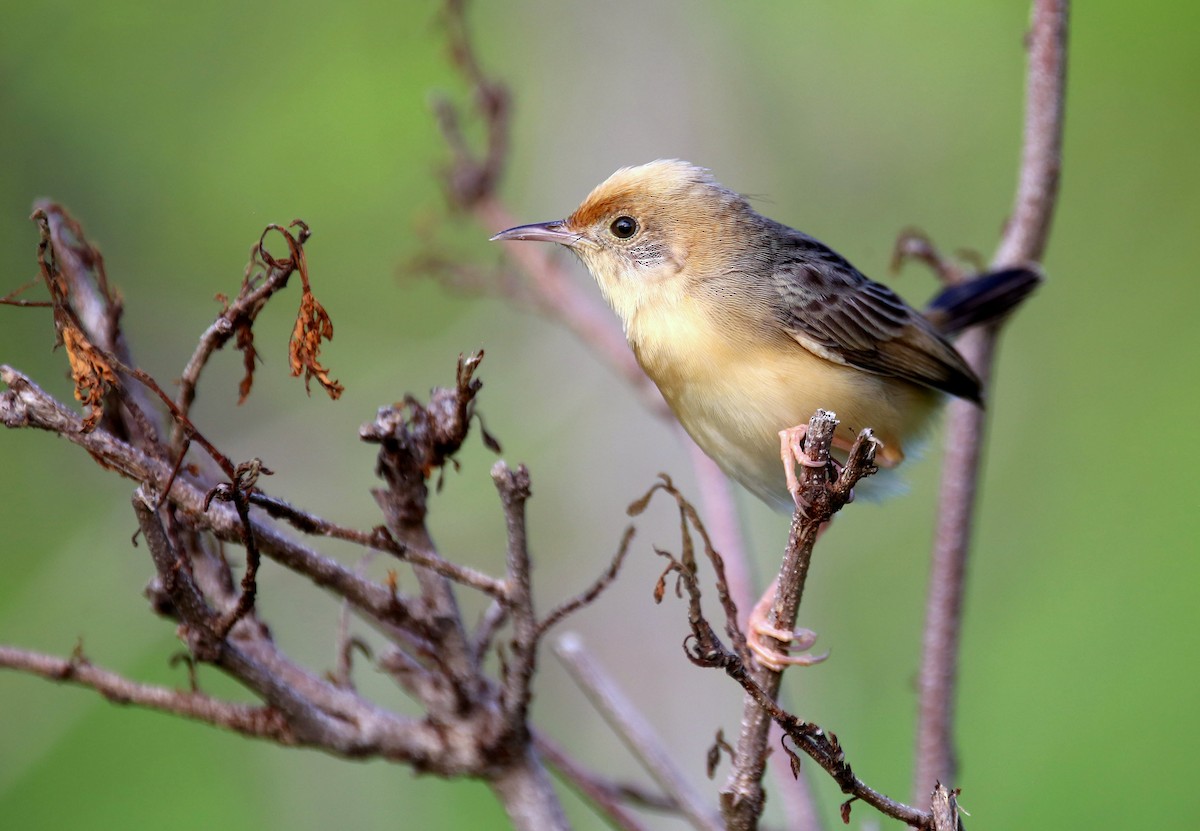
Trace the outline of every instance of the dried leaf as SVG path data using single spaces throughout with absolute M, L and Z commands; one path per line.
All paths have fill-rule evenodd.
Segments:
M 89 432 L 96 427 L 103 413 L 103 398 L 109 388 L 117 385 L 117 376 L 110 364 L 72 321 L 66 320 L 60 332 L 70 365 L 72 379 L 75 385 L 74 397 L 89 409 L 82 423 L 83 432 Z
M 39 209 L 33 213 L 33 219 L 38 223 L 41 237 L 36 251 L 40 274 L 52 298 L 54 324 L 58 340 L 66 350 L 74 386 L 74 397 L 89 409 L 81 425 L 83 432 L 89 432 L 95 428 L 103 414 L 103 399 L 108 389 L 118 384 L 117 375 L 107 358 L 85 335 L 70 304 L 70 287 L 60 268 L 55 249 L 50 219 L 45 210 Z M 82 231 L 66 216 L 69 230 L 82 240 Z M 107 295 L 107 284 L 101 270 L 98 288 Z M 90 248 L 85 250 L 98 261 L 99 255 Z
M 671 569 L 669 568 L 661 574 L 657 581 L 653 593 L 653 597 L 656 604 L 661 604 L 666 591 L 666 578 Z
M 242 319 L 237 324 L 235 345 L 238 350 L 242 352 L 245 373 L 239 385 L 239 394 L 238 405 L 244 403 L 251 391 L 254 373 L 256 365 L 260 359 L 254 345 L 254 336 L 250 320 Z
M 315 378 L 333 400 L 339 398 L 344 389 L 342 385 L 329 377 L 327 369 L 318 360 L 322 340 L 331 340 L 333 336 L 333 326 L 328 314 L 312 294 L 305 278 L 300 307 L 289 345 L 289 356 L 292 375 L 298 378 L 303 372 L 307 391 L 311 380 Z M 302 277 L 306 277 L 301 259 Z

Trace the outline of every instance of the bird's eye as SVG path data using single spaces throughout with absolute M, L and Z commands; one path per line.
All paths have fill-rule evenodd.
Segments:
M 623 215 L 616 218 L 610 225 L 610 232 L 616 237 L 620 239 L 627 239 L 633 236 L 638 230 L 638 222 L 632 217 Z

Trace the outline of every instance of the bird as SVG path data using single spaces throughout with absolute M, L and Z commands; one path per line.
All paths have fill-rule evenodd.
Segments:
M 863 429 L 870 428 L 880 443 L 875 461 L 885 472 L 900 465 L 909 446 L 923 438 L 943 400 L 953 396 L 983 406 L 981 381 L 947 337 L 970 324 L 1006 314 L 1041 281 L 1035 268 L 1005 269 L 947 289 L 932 304 L 928 316 L 914 309 L 889 288 L 865 276 L 840 254 L 808 234 L 761 215 L 744 196 L 719 184 L 709 170 L 678 159 L 662 159 L 619 169 L 598 186 L 564 219 L 512 227 L 494 235 L 493 240 L 552 242 L 570 249 L 583 262 L 622 324 L 636 359 L 695 443 L 728 475 L 772 507 L 790 511 L 801 503 L 791 465 L 779 463 L 782 433 L 805 424 L 817 409 L 833 411 L 839 420 L 832 447 L 843 454 Z

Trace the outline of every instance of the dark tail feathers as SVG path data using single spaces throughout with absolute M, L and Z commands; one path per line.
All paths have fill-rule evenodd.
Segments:
M 1011 312 L 1043 282 L 1042 272 L 1033 265 L 984 273 L 959 284 L 949 286 L 933 298 L 924 313 L 943 335 L 952 336 L 971 326 L 996 320 Z

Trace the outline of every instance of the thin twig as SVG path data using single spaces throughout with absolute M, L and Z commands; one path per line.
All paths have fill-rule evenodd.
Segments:
M 286 287 L 297 265 L 293 258 L 278 260 L 268 267 L 262 258 L 263 240 L 261 236 L 251 249 L 251 254 L 240 292 L 232 303 L 228 303 L 210 326 L 204 332 L 180 376 L 176 407 L 177 411 L 185 416 L 190 412 L 201 373 L 211 356 L 236 335 L 239 339 L 237 347 L 246 353 L 246 378 L 251 378 L 256 355 L 250 330 L 259 313 L 274 294 Z M 177 450 L 184 435 L 181 423 L 177 422 L 170 441 L 172 448 Z M 243 379 L 241 399 L 250 391 L 247 382 Z
M 615 580 L 628 551 L 635 533 L 634 525 L 627 528 L 607 570 L 603 573 L 583 592 L 561 603 L 550 612 L 537 626 L 537 638 L 543 637 L 548 630 L 565 618 L 579 609 L 591 603 Z
M 348 602 L 343 600 L 338 619 L 335 656 L 335 669 L 332 674 L 332 679 L 338 686 L 354 690 L 354 683 L 352 675 L 354 650 L 358 649 L 366 658 L 371 659 L 370 647 L 359 638 L 352 636 L 350 632 L 350 620 L 352 608 Z M 372 550 L 364 554 L 360 559 L 354 571 L 360 577 L 365 577 L 367 569 L 377 553 Z
M 6 305 L 18 307 L 52 308 L 55 304 L 51 301 L 38 301 L 22 299 L 18 296 L 35 285 L 40 281 L 34 280 L 28 282 L 17 288 L 0 298 L 0 305 Z
M 164 462 L 150 457 L 101 429 L 85 433 L 80 417 L 50 396 L 25 375 L 9 366 L 0 365 L 0 380 L 10 388 L 0 393 L 0 423 L 10 427 L 32 427 L 53 432 L 80 446 L 101 464 L 135 481 L 154 485 L 167 480 L 170 469 Z M 308 577 L 313 582 L 350 601 L 370 618 L 402 624 L 408 620 L 405 611 L 408 601 L 372 581 L 358 577 L 354 572 L 273 528 L 252 518 L 256 539 L 262 552 L 286 567 Z M 217 537 L 227 542 L 242 543 L 242 526 L 235 512 L 224 505 L 214 504 L 208 512 L 204 512 L 205 492 L 184 478 L 175 478 L 168 497 L 194 526 L 212 530 Z
M 689 454 L 699 496 L 699 503 L 706 521 L 704 525 L 715 549 L 721 552 L 726 572 L 728 591 L 738 607 L 748 613 L 755 600 L 754 581 L 734 497 L 734 484 L 710 457 L 678 426 L 677 433 Z
M 511 655 L 505 666 L 501 700 L 511 729 L 526 730 L 529 703 L 532 698 L 532 680 L 536 665 L 539 632 L 532 596 L 531 566 L 528 548 L 525 505 L 531 494 L 531 484 L 528 470 L 520 464 L 515 471 L 499 460 L 492 468 L 491 474 L 503 506 L 508 540 L 506 559 L 508 578 L 508 612 L 512 622 Z
M 616 784 L 603 779 L 572 758 L 564 749 L 544 735 L 535 730 L 534 735 L 535 746 L 563 780 L 596 808 L 618 831 L 646 831 L 645 826 L 626 810 L 625 803 L 632 803 L 665 811 L 672 811 L 677 808 L 671 800 L 633 788 Z
M 507 605 L 499 600 L 493 600 L 482 613 L 471 640 L 471 649 L 476 665 L 482 665 L 484 657 L 491 648 L 494 639 L 497 633 L 508 619 L 508 610 Z
M 842 506 L 829 501 L 827 471 L 831 469 L 830 448 L 838 422 L 834 414 L 819 410 L 808 423 L 805 444 L 807 463 L 800 466 L 800 498 L 806 502 L 807 508 L 795 510 L 768 623 L 779 629 L 790 630 L 794 628 L 814 547 L 820 527 Z M 722 792 L 722 810 L 730 829 L 749 829 L 756 826 L 763 809 L 765 796 L 762 785 L 772 718 L 758 703 L 756 696 L 750 695 L 745 698 L 741 728 L 730 775 Z M 757 663 L 752 675 L 754 682 L 771 701 L 777 699 L 783 673 Z M 844 472 L 855 473 L 854 462 L 862 458 L 863 451 L 873 457 L 875 441 L 866 433 L 858 441 Z M 873 458 L 868 458 L 861 467 L 864 472 L 873 471 Z
M 721 831 L 724 827 L 718 815 L 691 786 L 666 751 L 653 729 L 586 650 L 578 636 L 567 633 L 555 644 L 555 653 L 594 706 L 651 777 L 677 805 L 693 827 L 705 831 Z
M 671 561 L 656 590 L 656 595 L 663 594 L 666 575 L 675 572 L 687 597 L 692 636 L 686 646 L 687 657 L 698 666 L 719 668 L 741 685 L 750 698 L 781 727 L 794 746 L 809 756 L 833 778 L 843 792 L 874 807 L 884 814 L 921 829 L 932 829 L 931 814 L 887 797 L 855 776 L 835 735 L 784 711 L 756 680 L 748 661 L 722 644 L 701 609 L 701 596 L 689 532 L 684 527 L 682 540 L 683 554 L 677 559 L 663 551 L 657 551 Z M 825 489 L 807 493 L 809 514 L 828 519 L 834 508 L 848 502 L 853 484 L 873 469 L 875 441 L 864 431 L 841 474 Z M 657 489 L 667 491 L 683 508 L 687 501 L 668 483 L 657 485 L 631 508 L 641 507 Z M 793 775 L 798 775 L 800 762 L 793 750 L 784 743 L 783 747 L 792 765 Z M 706 552 L 719 572 L 719 555 L 706 544 Z M 689 518 L 701 528 L 693 509 L 686 505 Z M 746 812 L 751 827 L 757 827 L 757 817 Z M 726 608 L 727 619 L 734 615 Z
M 946 433 L 946 447 L 930 575 L 919 677 L 919 712 L 913 792 L 915 801 L 927 798 L 936 781 L 955 782 L 956 771 L 953 729 L 957 667 L 966 568 L 985 429 L 985 412 L 970 403 L 957 400 L 950 402 Z M 1024 142 L 1015 206 L 993 261 L 993 269 L 1040 261 L 1046 244 L 1057 196 L 1060 167 L 1066 58 L 1068 0 L 1035 0 L 1030 34 Z M 986 386 L 990 376 L 999 329 L 997 324 L 968 330 L 956 345 Z
M 504 599 L 506 590 L 504 582 L 475 569 L 446 560 L 434 550 L 423 550 L 411 544 L 402 544 L 396 541 L 385 526 L 378 526 L 369 532 L 343 526 L 260 491 L 249 493 L 250 503 L 261 508 L 274 518 L 281 519 L 308 535 L 320 535 L 349 542 L 373 550 L 385 551 L 408 563 L 425 568 L 465 586 L 473 588 L 498 599 Z
M 140 683 L 94 665 L 81 655 L 65 658 L 0 645 L 0 667 L 39 676 L 57 683 L 68 683 L 93 689 L 115 704 L 138 706 L 195 720 L 251 737 L 266 739 L 287 746 L 301 743 L 277 709 L 268 707 L 224 701 L 196 691 L 184 691 Z

